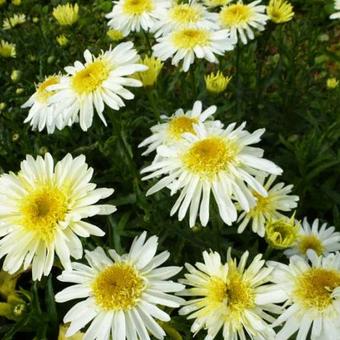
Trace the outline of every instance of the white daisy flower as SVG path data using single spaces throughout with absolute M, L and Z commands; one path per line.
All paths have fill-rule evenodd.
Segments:
M 216 252 L 203 252 L 204 263 L 196 263 L 196 267 L 186 263 L 186 268 L 189 273 L 180 282 L 189 286 L 184 292 L 178 294 L 193 298 L 185 302 L 179 313 L 183 315 L 189 315 L 187 319 L 195 319 L 190 330 L 195 334 L 202 329 L 208 330 L 205 339 L 213 340 L 222 329 L 223 339 L 228 340 L 246 339 L 246 333 L 252 339 L 266 340 L 275 338 L 275 333 L 270 325 L 275 319 L 266 312 L 280 313 L 281 309 L 274 304 L 277 298 L 277 291 L 267 284 L 270 280 L 271 268 L 267 268 L 261 254 L 257 255 L 246 269 L 246 264 L 249 253 L 245 252 L 242 256 L 238 265 L 236 259 L 232 259 L 229 250 L 227 263 L 222 265 L 220 255 Z M 267 298 L 271 294 L 271 299 Z
M 335 10 L 339 12 L 336 12 L 330 15 L 330 19 L 340 19 L 340 0 L 335 0 L 334 5 Z
M 227 51 L 233 50 L 236 40 L 230 38 L 230 32 L 226 30 L 213 31 L 205 28 L 191 28 L 189 27 L 176 30 L 163 37 L 159 37 L 156 44 L 152 47 L 154 55 L 163 61 L 172 58 L 172 65 L 177 66 L 180 61 L 183 60 L 182 68 L 184 72 L 188 71 L 195 58 L 201 59 L 205 59 L 212 63 L 218 63 L 217 55 L 223 55 Z
M 49 104 L 48 100 L 54 93 L 45 89 L 52 85 L 58 84 L 60 80 L 60 75 L 53 75 L 48 77 L 41 83 L 37 85 L 36 92 L 20 107 L 25 108 L 30 107 L 29 113 L 24 123 L 30 122 L 30 124 L 34 130 L 42 131 L 46 127 L 48 133 L 51 134 L 55 131 L 55 128 L 61 130 L 67 125 L 64 118 L 62 114 L 57 110 L 57 106 L 54 104 Z M 73 121 L 68 121 L 68 125 L 72 125 Z
M 188 133 L 183 135 L 183 140 L 171 146 L 161 145 L 156 151 L 161 157 L 143 170 L 142 173 L 151 173 L 142 179 L 146 180 L 163 175 L 163 178 L 147 191 L 148 196 L 166 187 L 171 186 L 171 196 L 181 189 L 181 193 L 170 213 L 172 215 L 179 211 L 178 218 L 182 221 L 189 208 L 189 221 L 190 227 L 194 226 L 198 213 L 202 225 L 206 226 L 209 220 L 210 193 L 212 192 L 219 209 L 219 213 L 223 221 L 229 225 L 237 219 L 237 211 L 233 200 L 238 201 L 243 210 L 248 211 L 255 203 L 255 198 L 252 192 L 255 191 L 263 196 L 267 196 L 267 191 L 254 177 L 263 173 L 281 174 L 282 170 L 272 162 L 263 158 L 263 149 L 248 146 L 260 141 L 261 136 L 265 130 L 259 129 L 252 133 L 244 130 L 245 123 L 235 129 L 236 123 L 232 123 L 225 129 L 208 129 L 201 124 L 194 125 L 196 135 Z
M 300 229 L 298 232 L 298 236 L 296 241 L 292 248 L 288 249 L 283 253 L 289 257 L 295 255 L 306 256 L 307 251 L 310 249 L 315 251 L 318 256 L 323 255 L 340 250 L 340 232 L 335 232 L 335 228 L 333 226 L 327 228 L 327 223 L 323 223 L 319 230 L 319 220 L 315 219 L 311 226 L 308 222 L 307 218 L 304 218 L 302 225 L 299 224 Z
M 288 195 L 292 192 L 293 185 L 284 186 L 286 185 L 282 182 L 278 183 L 273 186 L 272 185 L 276 178 L 276 176 L 270 175 L 265 183 L 265 177 L 258 178 L 258 180 L 264 187 L 268 194 L 266 197 L 254 192 L 253 193 L 256 199 L 255 205 L 247 212 L 245 211 L 241 213 L 237 222 L 241 222 L 238 228 L 238 233 L 242 233 L 251 220 L 252 231 L 256 233 L 263 238 L 265 234 L 265 225 L 268 220 L 278 220 L 285 217 L 280 211 L 284 212 L 288 212 L 297 207 L 298 196 L 294 195 Z
M 64 114 L 66 121 L 70 119 L 75 120 L 79 116 L 80 127 L 85 131 L 92 125 L 94 112 L 94 108 L 98 115 L 105 125 L 107 125 L 103 113 L 105 104 L 114 110 L 118 110 L 125 105 L 122 99 L 129 100 L 133 99 L 134 95 L 123 86 L 137 87 L 142 86 L 141 82 L 129 76 L 139 71 L 143 71 L 147 69 L 146 65 L 138 64 L 139 57 L 131 42 L 126 42 L 118 45 L 112 50 L 107 51 L 103 53 L 98 57 L 94 57 L 87 49 L 84 53 L 85 65 L 77 60 L 73 66 L 66 67 L 65 69 L 69 76 L 62 77 L 60 83 L 48 87 L 47 90 L 56 91 L 54 95 L 49 98 L 50 103 L 57 105 L 60 111 Z
M 83 250 L 79 237 L 89 237 L 90 235 L 103 236 L 104 232 L 96 226 L 82 220 L 95 215 L 107 215 L 112 213 L 117 209 L 112 205 L 96 205 L 98 201 L 112 195 L 114 189 L 102 188 L 96 189 L 96 185 L 90 182 L 94 170 L 88 166 L 83 155 L 74 158 L 69 154 L 55 165 L 51 155 L 47 153 L 43 159 L 40 155 L 35 159 L 29 155 L 21 164 L 21 169 L 18 174 L 11 173 L 2 175 L 0 179 L 0 237 L 0 258 L 6 256 L 2 268 L 12 274 L 22 268 L 26 270 L 31 264 L 33 280 L 40 280 L 43 275 L 47 276 L 51 270 L 56 252 L 64 268 L 71 268 L 70 256 L 78 259 L 82 257 Z
M 257 0 L 245 5 L 241 0 L 236 3 L 227 5 L 222 8 L 219 14 L 219 22 L 221 27 L 229 29 L 231 32 L 231 37 L 234 39 L 240 38 L 243 44 L 247 44 L 247 41 L 255 38 L 253 30 L 263 31 L 267 21 L 269 17 L 265 14 L 266 6 L 261 4 L 260 6 L 261 0 Z
M 171 0 L 119 0 L 114 2 L 113 10 L 105 16 L 109 19 L 108 25 L 112 28 L 121 31 L 125 36 L 131 32 L 138 32 L 142 30 L 147 31 L 151 29 L 157 21 L 165 17 L 168 9 L 171 5 Z
M 210 121 L 206 119 L 210 118 L 216 111 L 216 106 L 211 106 L 202 112 L 202 101 L 196 101 L 191 110 L 185 112 L 182 108 L 178 109 L 172 116 L 161 115 L 161 119 L 166 122 L 152 126 L 151 129 L 152 135 L 144 140 L 138 147 L 143 147 L 147 146 L 147 150 L 141 155 L 147 155 L 156 150 L 159 145 L 171 145 L 181 140 L 184 133 L 195 133 L 194 125 L 198 123 L 204 123 L 210 126 L 223 127 L 222 123 L 219 121 Z
M 311 263 L 310 265 L 304 257 L 296 256 L 291 257 L 289 265 L 275 262 L 269 262 L 270 266 L 275 267 L 272 276 L 272 280 L 282 296 L 281 302 L 285 302 L 285 307 L 288 307 L 276 320 L 273 324 L 273 328 L 285 323 L 277 334 L 275 340 L 283 340 L 290 339 L 297 331 L 296 339 L 303 340 L 309 339 L 316 340 L 336 340 L 340 339 L 340 258 L 340 253 L 330 254 L 326 257 L 318 257 L 314 251 L 310 250 L 306 253 Z
M 208 12 L 206 8 L 202 5 L 193 1 L 190 3 L 173 3 L 173 4 L 164 17 L 153 26 L 153 30 L 155 33 L 155 37 L 167 35 L 173 31 L 183 28 L 204 28 L 209 30 L 214 29 L 218 29 L 218 17 L 217 13 Z
M 139 339 L 150 340 L 150 334 L 159 339 L 163 339 L 165 335 L 164 331 L 155 319 L 165 322 L 169 321 L 170 317 L 160 306 L 175 308 L 179 307 L 183 300 L 168 293 L 177 292 L 183 290 L 184 286 L 167 279 L 179 273 L 181 267 L 159 267 L 169 258 L 169 252 L 165 251 L 155 256 L 158 244 L 158 238 L 154 236 L 146 240 L 146 231 L 140 236 L 134 239 L 129 253 L 120 256 L 113 250 L 108 251 L 110 258 L 100 246 L 92 252 L 86 251 L 85 257 L 89 265 L 78 263 L 72 263 L 72 271 L 65 271 L 57 278 L 61 281 L 75 283 L 56 294 L 56 302 L 63 302 L 76 299 L 84 299 L 72 307 L 64 317 L 64 322 L 71 323 L 65 336 L 71 336 L 90 323 L 83 340 L 99 339 L 104 340 L 112 339 L 119 340 L 135 340 Z

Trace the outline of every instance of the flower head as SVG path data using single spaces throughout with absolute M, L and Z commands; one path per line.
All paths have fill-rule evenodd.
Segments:
M 66 121 L 63 114 L 57 110 L 57 105 L 49 103 L 49 98 L 53 95 L 53 91 L 47 91 L 48 87 L 54 85 L 59 84 L 61 77 L 60 75 L 53 75 L 46 78 L 43 82 L 39 83 L 36 87 L 36 91 L 22 106 L 22 108 L 26 108 L 30 107 L 29 113 L 27 117 L 24 122 L 30 122 L 30 124 L 34 130 L 42 131 L 46 127 L 48 133 L 50 134 L 54 132 L 56 128 L 60 130 L 64 128 L 67 125 L 72 125 L 73 121 Z
M 284 0 L 270 0 L 269 4 L 267 7 L 267 15 L 269 16 L 270 20 L 278 24 L 280 23 L 284 23 L 289 21 L 293 19 L 294 14 L 293 7 L 290 3 Z
M 4 19 L 3 24 L 3 28 L 4 30 L 8 30 L 22 24 L 26 22 L 26 18 L 25 14 L 14 14 L 12 17 Z
M 265 238 L 269 246 L 275 249 L 285 249 L 292 246 L 297 239 L 298 231 L 298 223 L 296 222 L 293 213 L 293 215 L 289 220 L 287 217 L 283 217 L 280 219 L 272 221 L 268 221 L 265 226 Z
M 159 74 L 164 64 L 158 59 L 152 56 L 151 57 L 147 56 L 146 56 L 142 59 L 141 60 L 141 64 L 145 65 L 147 68 L 145 71 L 136 73 L 134 76 L 141 81 L 144 87 L 153 86 L 156 82 Z
M 79 7 L 77 3 L 73 5 L 69 3 L 68 3 L 64 5 L 59 5 L 53 9 L 52 15 L 55 18 L 59 25 L 64 26 L 70 26 L 77 22 L 79 18 Z
M 214 339 L 222 329 L 224 340 L 245 338 L 245 329 L 251 338 L 266 339 L 274 339 L 275 333 L 269 324 L 274 319 L 265 311 L 276 312 L 280 309 L 273 304 L 277 298 L 277 291 L 266 284 L 270 279 L 271 268 L 267 268 L 261 254 L 257 255 L 247 268 L 246 263 L 249 255 L 246 251 L 240 259 L 239 263 L 228 254 L 228 262 L 222 265 L 220 255 L 216 252 L 203 252 L 204 263 L 196 263 L 195 267 L 186 263 L 187 273 L 181 282 L 189 287 L 179 294 L 193 298 L 186 301 L 179 313 L 183 315 L 189 315 L 188 319 L 195 319 L 190 330 L 195 334 L 202 329 L 208 330 L 206 339 Z
M 335 231 L 334 227 L 327 227 L 327 223 L 323 223 L 319 229 L 319 220 L 315 219 L 311 226 L 308 222 L 307 218 L 304 218 L 303 223 L 299 227 L 298 234 L 296 240 L 290 249 L 287 249 L 284 253 L 289 257 L 293 255 L 307 256 L 307 251 L 312 250 L 318 255 L 326 255 L 331 252 L 340 251 L 340 233 Z
M 2 239 L 0 241 L 0 256 L 5 258 L 2 268 L 12 274 L 22 268 L 26 270 L 31 264 L 33 280 L 40 280 L 42 276 L 50 273 L 56 252 L 64 268 L 71 268 L 70 256 L 81 259 L 82 253 L 82 245 L 78 236 L 87 237 L 91 235 L 103 236 L 104 232 L 97 227 L 82 220 L 95 215 L 105 215 L 110 214 L 116 210 L 113 205 L 99 205 L 95 204 L 101 199 L 109 197 L 113 193 L 113 189 L 101 188 L 97 190 L 95 184 L 90 182 L 94 170 L 85 163 L 85 155 L 74 158 L 69 154 L 55 165 L 51 155 L 47 153 L 43 159 L 40 155 L 35 159 L 29 155 L 21 164 L 21 171 L 17 174 L 12 173 L 1 175 L 0 180 L 0 223 Z
M 194 133 L 186 133 L 178 143 L 169 146 L 163 145 L 157 148 L 158 158 L 149 166 L 141 171 L 144 173 L 152 173 L 142 178 L 146 180 L 163 175 L 162 179 L 149 189 L 146 195 L 150 195 L 166 187 L 171 188 L 171 196 L 178 191 L 182 191 L 169 214 L 174 215 L 178 210 L 178 219 L 182 221 L 189 208 L 190 213 L 189 224 L 193 228 L 198 214 L 202 225 L 206 226 L 209 220 L 210 193 L 212 192 L 218 207 L 220 216 L 228 226 L 237 219 L 237 212 L 234 200 L 239 203 L 246 212 L 254 205 L 255 199 L 252 190 L 266 197 L 267 192 L 254 176 L 264 173 L 279 174 L 283 171 L 272 162 L 262 158 L 263 153 L 261 149 L 249 146 L 260 141 L 260 137 L 264 132 L 264 128 L 251 133 L 244 130 L 245 122 L 236 129 L 236 123 L 232 123 L 226 128 L 213 126 L 208 128 L 202 124 L 194 124 Z
M 192 109 L 185 112 L 182 108 L 178 109 L 173 115 L 169 117 L 164 115 L 161 117 L 164 122 L 151 127 L 152 135 L 139 144 L 139 147 L 143 147 L 148 146 L 147 150 L 142 155 L 147 155 L 156 150 L 160 145 L 173 145 L 182 139 L 184 133 L 195 133 L 194 125 L 199 123 L 207 124 L 207 126 L 212 125 L 217 127 L 223 124 L 219 121 L 215 121 L 209 120 L 216 111 L 216 106 L 211 106 L 205 110 L 203 110 L 202 102 L 196 101 L 194 104 Z
M 155 37 L 166 35 L 170 33 L 175 30 L 186 28 L 204 28 L 209 30 L 214 29 L 218 29 L 217 20 L 217 14 L 215 13 L 208 12 L 206 8 L 202 5 L 194 1 L 188 3 L 176 3 L 175 1 L 166 13 L 165 17 L 161 18 L 158 22 L 156 22 L 152 29 L 155 33 Z
M 124 87 L 126 86 L 137 87 L 143 85 L 140 81 L 132 78 L 133 74 L 140 71 L 144 71 L 147 67 L 137 62 L 139 58 L 136 51 L 133 47 L 132 41 L 120 44 L 96 57 L 91 54 L 87 49 L 84 53 L 85 64 L 78 61 L 71 66 L 65 68 L 68 75 L 61 78 L 59 83 L 49 87 L 48 91 L 55 91 L 55 93 L 50 99 L 50 104 L 56 104 L 60 113 L 62 112 L 66 121 L 79 121 L 81 128 L 85 131 L 92 125 L 94 113 L 94 108 L 104 124 L 107 125 L 106 121 L 103 115 L 104 103 L 114 110 L 118 110 L 125 105 L 122 99 L 130 100 L 134 98 L 133 94 Z
M 1 40 L 0 43 L 0 56 L 7 58 L 11 58 L 9 57 L 15 58 L 16 56 L 16 45 L 8 42 L 4 40 Z
M 172 64 L 177 66 L 180 61 L 183 60 L 182 68 L 185 73 L 190 69 L 190 65 L 194 63 L 195 58 L 201 59 L 205 59 L 212 63 L 218 63 L 217 55 L 222 55 L 227 51 L 234 49 L 235 40 L 231 39 L 228 30 L 211 31 L 205 28 L 188 28 L 183 28 L 173 31 L 167 35 L 157 39 L 157 43 L 152 47 L 155 56 L 164 61 L 170 58 L 172 59 Z
M 273 186 L 276 176 L 268 176 L 266 183 L 264 178 L 257 178 L 267 191 L 268 195 L 266 196 L 261 196 L 255 192 L 253 193 L 256 198 L 256 204 L 247 212 L 243 211 L 239 217 L 238 221 L 241 222 L 238 228 L 238 232 L 242 233 L 250 221 L 253 232 L 257 233 L 259 236 L 264 237 L 265 233 L 265 226 L 268 221 L 275 221 L 285 217 L 281 212 L 287 212 L 297 207 L 298 196 L 294 195 L 290 195 L 293 185 L 284 186 L 282 182 L 278 183 Z M 273 227 L 272 223 L 269 228 Z
M 301 256 L 291 256 L 289 265 L 270 261 L 269 265 L 274 268 L 272 275 L 272 279 L 275 288 L 281 292 L 281 298 L 279 302 L 285 302 L 286 310 L 273 322 L 273 328 L 284 323 L 284 325 L 278 333 L 276 339 L 285 340 L 290 339 L 293 334 L 297 333 L 297 339 L 305 340 L 307 339 L 324 340 L 336 339 L 340 332 L 340 324 L 339 326 L 340 314 L 339 306 L 340 300 L 340 253 L 330 254 L 325 257 L 318 257 L 315 252 L 310 250 L 307 254 L 309 262 Z M 311 329 L 311 337 L 308 336 Z
M 112 28 L 121 31 L 125 36 L 131 32 L 138 32 L 142 30 L 149 31 L 155 24 L 159 20 L 165 17 L 167 10 L 171 4 L 171 0 L 118 0 L 114 2 L 112 11 L 105 16 L 109 19 L 108 25 Z
M 219 71 L 215 74 L 213 73 L 209 73 L 211 74 L 205 76 L 205 82 L 207 90 L 212 93 L 218 94 L 224 92 L 227 87 L 232 77 L 226 76 L 224 76 L 222 72 Z
M 245 5 L 243 2 L 239 1 L 237 3 L 229 4 L 223 7 L 222 8 L 219 14 L 219 21 L 221 26 L 231 31 L 231 37 L 236 40 L 239 37 L 244 45 L 247 43 L 248 39 L 251 40 L 255 38 L 253 30 L 254 28 L 260 31 L 264 30 L 264 26 L 265 26 L 268 19 L 267 15 L 264 14 L 266 6 L 260 4 L 262 0 L 257 0 Z
M 56 294 L 56 302 L 63 302 L 79 298 L 84 299 L 70 309 L 64 318 L 64 322 L 72 322 L 65 336 L 71 336 L 89 323 L 91 323 L 85 334 L 86 338 L 98 337 L 103 340 L 115 339 L 119 340 L 132 339 L 150 339 L 149 332 L 158 339 L 163 339 L 165 332 L 155 320 L 170 321 L 170 316 L 157 305 L 178 308 L 183 299 L 167 294 L 180 291 L 185 287 L 168 279 L 178 273 L 182 269 L 178 267 L 159 267 L 169 258 L 169 253 L 165 251 L 155 256 L 158 244 L 158 238 L 154 236 L 146 240 L 146 232 L 135 238 L 130 249 L 129 253 L 120 256 L 113 250 L 108 250 L 109 256 L 99 247 L 93 251 L 86 251 L 86 259 L 89 265 L 78 263 L 72 263 L 72 271 L 65 271 L 58 277 L 59 281 L 76 283 Z

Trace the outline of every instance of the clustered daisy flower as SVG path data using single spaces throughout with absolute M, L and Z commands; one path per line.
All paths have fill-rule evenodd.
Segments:
M 319 220 L 315 219 L 311 225 L 308 222 L 307 218 L 304 218 L 302 224 L 299 224 L 299 228 L 296 240 L 290 249 L 287 249 L 284 253 L 289 257 L 295 255 L 299 255 L 303 257 L 307 255 L 308 250 L 313 250 L 318 256 L 322 255 L 325 256 L 332 252 L 340 251 L 340 232 L 335 232 L 335 228 L 332 226 L 327 228 L 327 223 L 323 223 L 319 228 Z
M 109 19 L 108 25 L 112 28 L 121 31 L 125 36 L 131 32 L 138 32 L 142 30 L 148 31 L 154 26 L 155 22 L 165 16 L 166 10 L 170 7 L 171 1 L 169 0 L 119 0 L 114 2 L 112 11 L 105 16 Z
M 252 40 L 255 36 L 253 30 L 263 31 L 269 17 L 264 13 L 266 9 L 266 6 L 261 4 L 261 0 L 257 0 L 245 5 L 241 0 L 236 3 L 231 3 L 223 6 L 219 14 L 219 20 L 221 27 L 228 28 L 231 32 L 231 37 L 236 40 L 240 39 L 243 44 L 247 44 L 248 40 Z
M 156 320 L 166 322 L 170 320 L 170 316 L 161 308 L 164 306 L 174 308 L 179 307 L 183 300 L 179 297 L 169 294 L 183 290 L 184 286 L 168 279 L 177 274 L 182 268 L 176 266 L 160 267 L 169 257 L 169 252 L 165 251 L 157 255 L 158 238 L 154 236 L 147 239 L 145 231 L 140 236 L 135 238 L 128 254 L 118 255 L 116 251 L 112 249 L 108 251 L 109 255 L 100 247 L 91 252 L 87 251 L 85 257 L 89 265 L 76 262 L 72 263 L 72 270 L 63 272 L 59 277 L 60 281 L 73 283 L 55 296 L 58 303 L 78 299 L 83 299 L 73 306 L 64 317 L 64 322 L 71 323 L 65 336 L 71 336 L 90 322 L 90 326 L 85 333 L 85 339 L 117 340 L 150 339 L 150 333 L 159 340 L 164 338 L 165 332 Z
M 103 236 L 104 232 L 96 226 L 83 220 L 89 217 L 97 215 L 105 215 L 113 213 L 116 209 L 113 205 L 96 204 L 99 200 L 104 199 L 112 195 L 114 189 L 104 188 L 96 188 L 96 185 L 90 182 L 94 170 L 87 166 L 84 155 L 74 158 L 69 154 L 55 164 L 51 155 L 47 153 L 44 157 L 39 156 L 35 159 L 30 155 L 22 162 L 18 173 L 3 174 L 0 178 L 0 234 L 2 238 L 0 242 L 0 258 L 5 257 L 2 268 L 12 274 L 21 269 L 25 270 L 32 265 L 32 280 L 40 280 L 42 276 L 50 273 L 56 253 L 64 268 L 71 269 L 70 256 L 78 259 L 82 257 L 83 248 L 79 237 L 89 237 L 90 235 Z
M 327 255 L 326 257 L 318 257 L 314 251 L 311 250 L 307 252 L 308 260 L 298 256 L 291 257 L 289 265 L 275 262 L 269 262 L 269 266 L 273 268 L 272 277 L 274 284 L 273 288 L 281 292 L 281 297 L 279 302 L 284 302 L 285 309 L 272 325 L 275 327 L 284 324 L 277 334 L 276 339 L 281 340 L 290 339 L 291 336 L 297 333 L 296 338 L 301 340 L 310 339 L 308 335 L 311 330 L 311 339 L 326 340 L 337 339 L 340 332 L 340 324 L 339 326 L 340 312 L 339 306 L 340 300 L 340 252 Z
M 216 106 L 211 106 L 205 110 L 203 110 L 203 103 L 197 100 L 194 104 L 192 109 L 185 112 L 182 108 L 178 109 L 172 116 L 161 115 L 162 122 L 150 128 L 152 135 L 147 138 L 141 143 L 140 142 L 139 147 L 147 147 L 147 150 L 141 155 L 147 155 L 157 150 L 158 147 L 164 144 L 167 145 L 172 145 L 183 139 L 183 133 L 195 133 L 194 125 L 200 122 L 205 125 L 223 126 L 220 121 L 213 121 L 210 119 L 216 111 Z
M 29 113 L 27 117 L 24 122 L 30 122 L 32 128 L 41 131 L 46 127 L 48 133 L 53 133 L 55 130 L 55 128 L 62 129 L 66 124 L 64 117 L 58 113 L 57 106 L 49 103 L 49 98 L 53 95 L 53 91 L 47 91 L 47 88 L 52 85 L 58 84 L 60 81 L 60 75 L 53 75 L 46 78 L 42 83 L 38 84 L 36 88 L 36 92 L 22 105 L 22 108 L 30 107 Z M 69 125 L 73 124 L 70 120 Z
M 142 82 L 132 77 L 137 72 L 146 70 L 147 66 L 138 63 L 139 57 L 131 42 L 126 42 L 118 45 L 114 48 L 102 53 L 98 56 L 94 56 L 87 49 L 84 53 L 85 64 L 77 60 L 73 66 L 64 67 L 67 75 L 49 78 L 42 84 L 38 87 L 37 91 L 24 106 L 32 106 L 30 113 L 26 120 L 31 122 L 33 128 L 38 126 L 39 130 L 46 125 L 49 130 L 49 126 L 56 126 L 60 129 L 79 121 L 81 129 L 85 131 L 92 125 L 95 110 L 99 117 L 106 126 L 106 120 L 103 114 L 105 104 L 113 110 L 118 110 L 125 105 L 123 99 L 130 100 L 134 98 L 134 94 L 124 87 L 137 87 L 142 86 Z M 50 112 L 45 111 L 46 105 L 50 110 Z M 50 132 L 52 133 L 55 129 L 51 127 Z M 42 113 L 42 104 L 44 111 Z
M 263 185 L 267 192 L 267 196 L 262 196 L 255 191 L 253 193 L 256 199 L 256 202 L 252 208 L 247 212 L 245 211 L 241 213 L 238 220 L 240 224 L 237 232 L 242 233 L 251 220 L 252 231 L 258 234 L 259 236 L 264 237 L 265 233 L 265 226 L 268 221 L 284 218 L 284 215 L 280 212 L 288 212 L 297 207 L 298 196 L 290 194 L 294 185 L 285 186 L 283 182 L 273 185 L 277 176 L 272 175 L 267 178 L 265 183 L 265 177 L 258 178 L 259 182 Z
M 198 122 L 192 126 L 194 133 L 190 131 L 183 134 L 180 141 L 172 145 L 163 144 L 157 148 L 157 156 L 152 164 L 142 170 L 142 174 L 151 173 L 143 178 L 145 180 L 161 176 L 164 177 L 148 190 L 147 195 L 150 195 L 166 187 L 170 188 L 171 196 L 180 190 L 180 194 L 170 213 L 172 215 L 178 211 L 178 217 L 181 222 L 189 210 L 189 221 L 190 227 L 194 227 L 198 215 L 202 226 L 206 226 L 209 220 L 210 195 L 212 194 L 217 204 L 220 217 L 227 225 L 231 225 L 237 218 L 236 202 L 247 212 L 254 206 L 256 198 L 255 193 L 267 197 L 268 193 L 262 184 L 255 176 L 263 174 L 281 174 L 282 170 L 272 162 L 263 158 L 263 151 L 250 145 L 257 143 L 265 130 L 260 129 L 252 133 L 244 130 L 246 122 L 237 127 L 235 122 L 224 128 L 220 126 L 206 126 Z
M 207 331 L 207 339 L 214 339 L 222 329 L 223 339 L 245 339 L 247 334 L 253 339 L 274 339 L 275 333 L 270 324 L 275 320 L 269 313 L 277 313 L 281 309 L 273 303 L 281 298 L 280 291 L 274 286 L 268 285 L 271 279 L 272 268 L 266 266 L 261 254 L 257 255 L 247 267 L 248 251 L 242 255 L 238 264 L 236 259 L 232 258 L 229 249 L 227 262 L 222 264 L 220 256 L 217 252 L 203 252 L 204 263 L 199 262 L 194 266 L 186 263 L 186 268 L 188 272 L 180 282 L 187 286 L 186 290 L 179 294 L 190 298 L 178 312 L 182 315 L 189 315 L 187 319 L 194 319 L 191 330 L 195 335 L 202 329 Z

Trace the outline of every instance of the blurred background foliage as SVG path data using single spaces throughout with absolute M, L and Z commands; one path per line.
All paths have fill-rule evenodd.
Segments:
M 113 187 L 116 191 L 109 203 L 117 204 L 118 212 L 108 217 L 96 217 L 94 221 L 106 231 L 106 237 L 82 240 L 85 248 L 92 249 L 98 245 L 115 248 L 119 253 L 127 250 L 134 236 L 145 230 L 160 237 L 160 248 L 171 251 L 171 262 L 180 265 L 201 260 L 201 251 L 212 248 L 225 256 L 227 247 L 232 246 L 236 257 L 248 249 L 252 255 L 266 250 L 265 241 L 248 230 L 239 236 L 236 226 L 224 226 L 217 213 L 212 213 L 212 220 L 205 229 L 197 225 L 193 230 L 189 230 L 188 221 L 178 222 L 176 217 L 170 218 L 169 211 L 175 199 L 165 190 L 149 198 L 144 196 L 151 183 L 141 182 L 140 169 L 151 161 L 151 156 L 144 158 L 137 146 L 150 133 L 149 128 L 156 123 L 161 114 L 170 115 L 178 108 L 190 109 L 196 99 L 202 100 L 205 106 L 218 105 L 216 117 L 224 123 L 247 121 L 249 131 L 265 127 L 266 132 L 260 145 L 265 151 L 265 157 L 272 160 L 285 170 L 281 180 L 294 184 L 294 193 L 301 197 L 296 215 L 299 220 L 306 215 L 311 220 L 317 217 L 340 229 L 340 147 L 340 87 L 328 89 L 326 83 L 328 78 L 340 78 L 340 26 L 338 21 L 329 21 L 329 15 L 333 10 L 333 0 L 292 1 L 296 15 L 292 21 L 282 25 L 268 24 L 265 31 L 247 46 L 240 46 L 220 59 L 220 65 L 212 65 L 205 62 L 195 63 L 188 73 L 182 73 L 167 61 L 154 88 L 140 88 L 135 91 L 136 98 L 118 113 L 106 108 L 107 128 L 96 117 L 94 125 L 85 133 L 76 125 L 50 135 L 33 131 L 23 122 L 28 112 L 20 107 L 35 90 L 35 84 L 43 81 L 45 76 L 59 72 L 76 60 L 83 60 L 83 51 L 87 48 L 96 53 L 115 45 L 106 34 L 108 29 L 105 14 L 111 10 L 111 0 L 79 1 L 79 21 L 71 27 L 60 27 L 52 16 L 53 7 L 66 1 L 23 0 L 18 7 L 8 1 L 0 7 L 0 24 L 15 13 L 26 14 L 26 22 L 8 30 L 0 29 L 0 39 L 16 44 L 17 58 L 0 58 L 0 104 L 0 153 L 0 172 L 17 171 L 26 154 L 39 155 L 49 151 L 57 161 L 67 153 L 74 155 L 85 154 L 89 165 L 95 169 L 95 181 L 99 186 Z M 70 305 L 55 305 L 53 293 L 63 286 L 55 279 L 61 270 L 56 266 L 51 275 L 40 282 L 31 282 L 30 273 L 21 273 L 14 285 L 18 299 L 11 304 L 20 310 L 11 320 L 0 318 L 0 338 L 5 339 L 56 339 L 62 318 Z M 226 91 L 214 96 L 205 89 L 204 75 L 219 70 L 233 77 Z M 167 327 L 169 339 L 191 339 L 190 323 L 173 311 L 173 319 Z M 133 34 L 123 40 L 133 40 L 140 55 L 149 54 L 153 36 L 146 34 Z M 61 47 L 55 39 L 63 33 L 70 43 Z M 271 259 L 285 260 L 280 251 L 271 254 Z M 0 290 L 1 301 L 10 302 L 8 296 Z M 13 77 L 13 70 L 19 71 L 19 76 Z M 196 339 L 203 339 L 204 335 L 200 334 Z

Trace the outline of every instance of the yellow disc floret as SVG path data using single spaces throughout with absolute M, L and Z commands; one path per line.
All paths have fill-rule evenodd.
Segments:
M 96 90 L 101 87 L 102 83 L 108 78 L 110 73 L 110 69 L 108 63 L 104 60 L 98 59 L 88 65 L 83 69 L 74 74 L 71 80 L 73 89 L 79 94 L 88 94 Z
M 54 75 L 49 77 L 46 80 L 38 85 L 36 95 L 38 101 L 42 103 L 46 103 L 47 102 L 49 97 L 53 94 L 53 91 L 48 91 L 46 90 L 49 86 L 54 85 L 59 83 L 61 77 Z
M 227 169 L 228 165 L 235 160 L 238 150 L 237 146 L 233 143 L 224 138 L 217 136 L 213 136 L 197 141 L 183 154 L 182 159 L 183 162 L 188 171 L 203 177 L 209 178 L 213 177 L 220 172 Z
M 222 25 L 228 27 L 235 27 L 243 25 L 249 22 L 253 14 L 253 10 L 248 5 L 240 3 L 236 3 L 238 4 L 233 4 L 229 6 L 224 7 L 219 14 Z
M 145 288 L 146 288 L 144 280 L 133 266 L 127 263 L 115 263 L 102 271 L 95 280 L 92 285 L 92 291 L 96 302 L 103 310 L 112 310 L 116 311 L 121 310 L 125 311 L 134 307 L 138 302 Z
M 68 202 L 66 194 L 56 186 L 50 183 L 48 183 L 37 187 L 36 189 L 24 197 L 20 205 L 22 216 L 21 224 L 25 230 L 35 233 L 37 237 L 44 241 L 47 244 L 54 240 L 58 222 L 63 221 L 68 209 Z
M 150 0 L 125 0 L 124 4 L 123 5 L 123 11 L 125 14 L 132 15 L 141 15 L 146 12 L 151 12 L 154 8 L 153 2 Z
M 324 248 L 320 240 L 316 235 L 311 234 L 309 235 L 301 235 L 299 238 L 298 243 L 298 247 L 299 249 L 302 254 L 306 254 L 307 250 L 310 249 L 315 251 L 319 256 L 323 254 L 324 250 Z
M 305 272 L 301 275 L 297 277 L 295 284 L 295 288 L 293 293 L 297 300 L 302 304 L 304 308 L 309 309 L 315 309 L 319 311 L 323 311 L 333 303 L 332 293 L 335 289 L 340 287 L 340 272 L 333 270 L 321 268 L 311 268 Z
M 198 123 L 198 119 L 197 118 L 193 118 L 186 116 L 182 115 L 184 116 L 178 116 L 171 119 L 169 123 L 167 132 L 170 138 L 176 141 L 180 140 L 183 133 L 194 133 L 194 129 L 193 126 Z
M 169 12 L 169 15 L 172 20 L 178 23 L 183 24 L 192 23 L 196 23 L 201 17 L 201 12 L 197 6 L 193 6 L 188 4 L 178 4 L 171 8 Z
M 172 40 L 175 47 L 179 49 L 181 48 L 184 49 L 192 49 L 197 46 L 204 46 L 208 44 L 209 43 L 209 39 L 210 37 L 209 32 L 203 29 L 194 29 L 186 28 L 188 29 L 183 29 L 175 32 L 172 36 Z
M 256 192 L 251 193 L 253 194 L 253 195 L 256 199 L 256 205 L 252 208 L 250 210 L 248 214 L 253 218 L 262 214 L 269 213 L 270 213 L 274 210 L 271 204 L 271 199 L 269 194 L 267 197 L 263 196 Z

